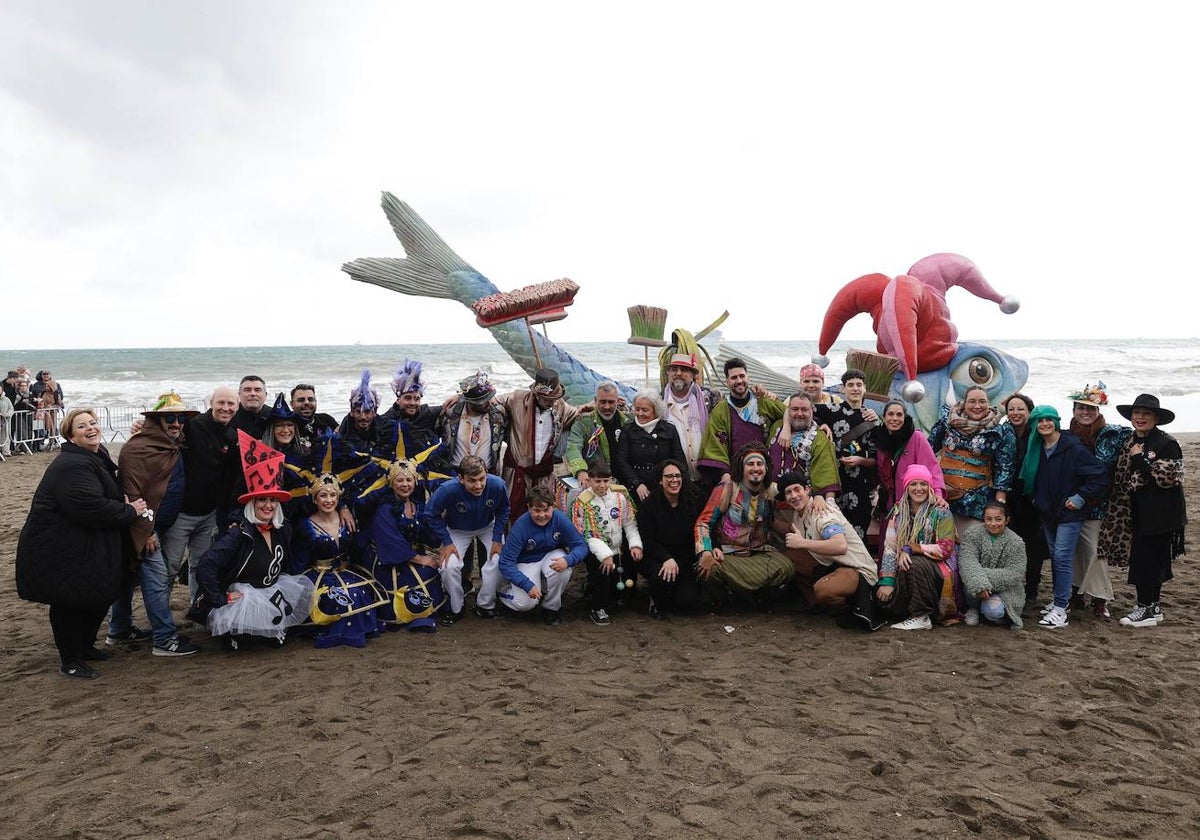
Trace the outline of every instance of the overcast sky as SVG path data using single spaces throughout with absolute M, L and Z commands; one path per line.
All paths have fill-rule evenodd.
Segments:
M 1194 287 L 1200 168 L 1196 99 L 1200 59 L 1188 4 L 1068 3 L 542 3 L 0 1 L 0 271 L 7 304 L 0 348 L 487 341 L 467 310 L 453 301 L 413 299 L 350 280 L 339 267 L 355 257 L 404 255 L 378 205 L 382 189 L 410 203 L 460 255 L 504 290 L 567 275 L 582 286 L 568 319 L 550 329 L 561 340 L 623 340 L 630 333 L 625 307 L 645 303 L 669 308 L 668 326 L 698 329 L 728 308 L 727 337 L 815 340 L 829 299 L 842 284 L 869 272 L 900 274 L 925 254 L 951 250 L 973 259 L 998 291 L 1022 299 L 1015 316 L 955 289 L 947 300 L 964 338 L 1195 337 L 1194 307 L 1158 304 Z M 843 331 L 848 339 L 872 334 L 865 314 Z M 274 311 L 270 319 L 241 314 L 246 305 Z

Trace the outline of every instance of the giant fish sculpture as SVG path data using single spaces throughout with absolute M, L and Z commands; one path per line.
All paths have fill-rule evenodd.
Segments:
M 881 352 L 897 357 L 901 363 L 891 391 L 913 405 L 916 424 L 927 430 L 936 420 L 943 401 L 955 402 L 970 384 L 984 384 L 993 403 L 1024 384 L 1028 371 L 1026 363 L 992 348 L 959 341 L 944 300 L 946 288 L 958 285 L 1002 303 L 968 259 L 942 253 L 920 261 L 904 276 L 868 275 L 851 282 L 838 293 L 826 316 L 820 346 L 821 360 L 828 365 L 827 353 L 843 324 L 860 311 L 872 313 Z M 359 258 L 341 266 L 354 279 L 413 296 L 454 299 L 470 309 L 474 302 L 499 292 L 497 286 L 457 255 L 410 206 L 384 191 L 381 206 L 405 252 L 406 258 Z M 578 404 L 592 400 L 596 385 L 608 379 L 544 337 L 516 322 L 487 327 L 504 350 L 532 377 L 540 365 L 558 370 L 567 401 Z M 796 379 L 771 371 L 744 354 L 738 354 L 747 360 L 755 379 L 779 390 L 796 387 Z M 637 389 L 618 382 L 622 395 L 631 400 Z M 1002 299 L 1004 311 L 1015 311 L 1016 300 Z M 925 394 L 936 395 L 936 399 L 920 399 Z
M 907 273 L 893 278 L 883 274 L 864 275 L 845 285 L 835 296 L 826 313 L 814 362 L 824 367 L 829 363 L 827 355 L 843 325 L 857 313 L 871 314 L 879 351 L 900 361 L 890 392 L 910 404 L 916 425 L 927 430 L 936 422 L 943 405 L 959 402 L 968 387 L 983 386 L 993 406 L 1025 384 L 1029 369 L 1025 362 L 989 346 L 959 341 L 945 298 L 947 289 L 958 286 L 978 297 L 998 303 L 1006 315 L 1018 310 L 1019 301 L 996 293 L 971 260 L 956 254 L 940 253 L 924 258 L 912 266 Z

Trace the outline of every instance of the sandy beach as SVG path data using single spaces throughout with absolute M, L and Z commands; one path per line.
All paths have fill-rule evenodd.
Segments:
M 1176 560 L 1175 579 L 1164 588 L 1164 625 L 1138 631 L 1117 626 L 1134 599 L 1122 570 L 1111 569 L 1117 593 L 1112 622 L 1077 615 L 1066 630 L 947 627 L 924 633 L 842 631 L 827 617 L 774 612 L 650 621 L 642 597 L 605 629 L 587 621 L 576 574 L 560 628 L 547 629 L 537 620 L 465 621 L 431 636 L 391 633 L 361 649 L 317 650 L 297 639 L 281 651 L 252 650 L 225 656 L 202 631 L 190 631 L 205 650 L 189 659 L 154 658 L 147 645 L 118 649 L 98 681 L 85 684 L 60 677 L 45 607 L 18 600 L 13 583 L 14 549 L 36 484 L 53 455 L 37 454 L 0 463 L 5 490 L 0 528 L 0 680 L 8 716 L 2 725 L 0 838 L 369 838 L 391 836 L 480 838 L 899 837 L 978 838 L 1193 837 L 1200 831 L 1200 605 L 1193 555 Z M 1183 435 L 1188 463 L 1189 550 L 1199 545 L 1200 435 Z M 174 607 L 181 618 L 186 593 L 177 588 Z

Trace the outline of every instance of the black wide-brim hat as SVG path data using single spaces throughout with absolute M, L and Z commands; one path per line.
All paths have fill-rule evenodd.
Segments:
M 1139 408 L 1154 411 L 1158 418 L 1157 425 L 1165 425 L 1171 423 L 1175 418 L 1175 413 L 1161 406 L 1158 397 L 1150 394 L 1140 394 L 1135 399 L 1132 404 L 1120 405 L 1116 407 L 1119 414 L 1126 419 L 1132 419 L 1132 411 Z

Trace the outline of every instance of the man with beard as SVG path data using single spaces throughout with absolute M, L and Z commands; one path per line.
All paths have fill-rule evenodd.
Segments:
M 817 500 L 823 498 L 832 502 L 840 491 L 839 475 L 833 446 L 827 435 L 821 433 L 814 417 L 814 408 L 811 398 L 805 393 L 799 392 L 788 398 L 786 416 L 771 427 L 768 437 L 769 444 L 768 453 L 776 469 L 772 477 L 776 479 L 786 472 L 798 472 L 810 477 L 812 496 Z
M 297 435 L 302 445 L 311 450 L 319 437 L 335 432 L 339 423 L 331 416 L 317 411 L 317 401 L 314 385 L 302 383 L 297 385 L 290 391 L 290 402 L 292 410 L 297 414 L 300 420 L 300 426 L 297 430 Z
M 160 396 L 154 408 L 142 413 L 147 421 L 142 430 L 121 447 L 118 468 L 123 491 L 127 498 L 145 500 L 148 510 L 129 527 L 129 535 L 140 561 L 136 572 L 153 638 L 153 656 L 178 657 L 197 653 L 199 648 L 177 632 L 170 606 L 171 587 L 180 566 L 170 564 L 163 552 L 163 536 L 174 524 L 183 502 L 186 466 L 183 457 L 185 424 L 200 413 L 186 407 L 177 393 L 170 392 Z M 132 623 L 133 580 L 113 604 L 106 643 L 110 645 L 137 639 L 142 634 Z
M 715 402 L 713 393 L 698 384 L 699 367 L 694 354 L 674 353 L 667 367 L 667 383 L 662 395 L 666 410 L 665 419 L 676 427 L 685 456 L 692 481 L 699 480 L 698 461 L 705 429 L 708 422 L 710 406 Z
M 723 483 L 730 481 L 732 454 L 750 443 L 765 444 L 767 429 L 784 416 L 785 410 L 783 403 L 766 396 L 758 397 L 752 392 L 745 362 L 737 357 L 726 361 L 723 367 L 729 394 L 711 409 L 701 444 L 697 466 L 710 484 Z
M 741 447 L 732 459 L 730 480 L 714 488 L 695 526 L 698 577 L 702 582 L 704 601 L 717 610 L 731 593 L 748 597 L 763 606 L 770 590 L 791 583 L 795 573 L 793 562 L 769 543 L 769 532 L 774 510 L 772 487 L 769 480 L 770 466 L 765 445 L 752 442 Z
M 565 460 L 571 472 L 578 479 L 581 489 L 589 489 L 589 466 L 597 461 L 611 462 L 621 427 L 630 420 L 623 412 L 619 411 L 620 393 L 617 385 L 611 381 L 604 381 L 597 385 L 594 398 L 595 410 L 592 414 L 579 417 L 572 426 L 568 438 Z
M 422 403 L 426 385 L 421 379 L 422 362 L 405 359 L 403 366 L 396 370 L 391 384 L 396 397 L 394 404 L 382 415 L 383 419 L 396 422 L 407 421 L 411 439 L 415 447 L 414 455 L 424 451 L 441 440 L 440 428 L 443 412 L 441 407 L 436 408 Z M 430 469 L 439 472 L 449 472 L 449 461 L 439 452 L 428 465 Z
M 574 407 L 565 402 L 558 372 L 552 369 L 538 369 L 530 389 L 517 389 L 498 400 L 508 418 L 508 447 L 505 457 L 503 477 L 510 491 L 510 523 L 526 512 L 526 494 L 537 487 L 553 499 L 553 459 L 557 443 L 584 410 L 591 410 L 592 406 Z
M 267 428 L 269 409 L 266 405 L 267 397 L 265 382 L 261 377 L 252 374 L 244 376 L 239 384 L 238 396 L 239 406 L 234 421 L 235 428 L 242 430 L 256 439 L 261 439 Z
M 381 441 L 386 439 L 387 428 L 391 422 L 376 414 L 379 403 L 377 391 L 370 387 L 370 370 L 364 370 L 360 384 L 350 392 L 349 402 L 350 410 L 336 432 L 354 448 L 363 453 L 371 453 Z

